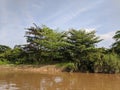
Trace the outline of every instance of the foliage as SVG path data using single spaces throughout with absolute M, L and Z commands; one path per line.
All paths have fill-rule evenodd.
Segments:
M 2 59 L 0 61 L 0 65 L 3 65 L 10 64 L 8 60 Z
M 63 32 L 59 32 L 48 27 L 44 26 L 40 27 L 34 24 L 36 26 L 28 28 L 27 29 L 25 33 L 25 36 L 27 43 L 23 45 L 17 45 L 12 49 L 9 47 L 4 45 L 0 45 L 0 64 L 12 63 L 17 64 L 47 64 L 58 63 L 58 66 L 64 66 L 64 70 L 66 71 L 81 72 L 102 73 L 119 73 L 120 71 L 120 31 L 117 31 L 114 37 L 113 38 L 115 39 L 115 43 L 113 44 L 111 49 L 101 48 L 97 48 L 96 45 L 101 41 L 102 41 L 99 37 L 94 34 L 97 32 L 93 31 L 88 32 L 85 30 L 79 30 L 71 29 L 67 31 Z
M 36 27 L 32 27 L 27 29 L 28 31 L 26 32 L 26 36 L 25 36 L 27 40 L 28 44 L 26 46 L 25 44 L 24 51 L 26 51 L 29 55 L 33 55 L 31 59 L 35 61 L 40 63 L 41 62 L 45 60 L 49 60 L 48 59 L 52 61 L 53 60 L 58 60 L 62 59 L 61 52 L 60 52 L 63 47 L 67 45 L 67 41 L 66 43 L 63 38 L 63 33 L 60 33 L 53 30 L 45 26 L 44 26 L 41 28 L 37 26 Z
M 8 53 L 6 53 L 12 49 L 8 46 L 2 45 L 0 45 L 0 65 L 3 64 L 9 64 L 9 62 L 7 58 L 6 59 L 6 55 L 8 55 Z
M 66 40 L 70 45 L 69 47 L 68 45 L 67 52 L 68 50 L 67 54 L 69 55 L 64 54 L 67 56 L 68 56 L 68 60 L 70 60 L 75 63 L 75 67 L 76 65 L 78 69 L 78 71 L 83 71 L 81 72 L 85 71 L 85 73 L 88 69 L 89 64 L 93 62 L 90 61 L 91 55 L 89 54 L 93 53 L 94 55 L 97 51 L 97 48 L 95 48 L 96 44 L 97 43 L 101 41 L 99 38 L 100 37 L 96 37 L 95 32 L 96 31 L 87 32 L 84 30 L 77 30 L 71 29 L 73 30 L 69 30 L 66 35 L 67 39 Z
M 118 55 L 114 54 L 106 54 L 104 58 L 103 67 L 103 72 L 108 73 L 116 73 L 120 72 L 120 59 Z
M 0 54 L 5 52 L 6 51 L 12 49 L 8 46 L 2 45 L 0 45 Z
M 62 62 L 55 65 L 58 67 L 62 67 L 63 69 L 63 71 L 71 72 L 76 71 L 77 66 L 76 68 L 75 65 L 75 64 L 71 62 Z
M 112 50 L 116 52 L 116 53 L 120 55 L 120 30 L 118 30 L 115 34 L 113 38 L 115 41 L 115 43 L 113 43 L 112 48 Z

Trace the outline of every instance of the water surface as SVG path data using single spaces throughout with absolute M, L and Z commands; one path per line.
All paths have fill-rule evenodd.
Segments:
M 77 73 L 67 73 L 49 74 L 44 74 L 28 72 L 14 72 L 8 71 L 10 72 L 2 72 L 4 71 L 0 72 L 0 90 L 120 90 L 120 75 L 118 74 L 95 74 Z

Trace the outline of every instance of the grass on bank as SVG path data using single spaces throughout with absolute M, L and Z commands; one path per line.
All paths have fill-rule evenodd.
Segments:
M 0 65 L 6 65 L 10 64 L 10 62 L 6 60 L 0 60 Z
M 56 66 L 58 67 L 62 67 L 63 69 L 63 71 L 72 72 L 76 70 L 76 68 L 73 62 L 60 62 L 62 63 L 57 63 Z

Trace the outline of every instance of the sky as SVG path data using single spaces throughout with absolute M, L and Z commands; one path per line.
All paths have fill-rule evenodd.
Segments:
M 7 46 L 13 47 L 16 45 L 26 44 L 26 40 L 24 36 L 26 30 L 24 29 L 33 26 L 33 23 L 36 23 L 38 26 L 45 25 L 53 29 L 58 29 L 61 31 L 65 31 L 71 28 L 80 29 L 86 29 L 87 31 L 96 30 L 96 34 L 98 37 L 99 35 L 101 39 L 105 39 L 97 45 L 100 47 L 105 47 L 109 48 L 114 41 L 112 38 L 117 30 L 120 30 L 120 0 L 0 0 L 0 44 L 5 45 L 9 45 Z

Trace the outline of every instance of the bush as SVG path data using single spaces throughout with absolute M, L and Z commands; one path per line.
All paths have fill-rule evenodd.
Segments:
M 0 61 L 0 65 L 4 65 L 9 64 L 11 63 L 5 59 L 1 58 Z
M 119 55 L 113 54 L 104 54 L 102 59 L 100 61 L 96 60 L 94 64 L 94 72 L 101 73 L 119 73 L 120 71 L 120 60 L 118 56 Z
M 59 67 L 63 67 L 63 71 L 71 72 L 75 72 L 77 70 L 75 64 L 71 62 L 63 62 L 65 63 L 60 63 L 55 66 Z
M 76 70 L 75 64 L 71 62 L 67 63 L 64 65 L 64 71 L 71 72 L 75 72 Z
M 118 55 L 114 54 L 109 54 L 105 55 L 104 59 L 103 68 L 103 72 L 108 73 L 116 73 L 120 72 L 120 58 L 119 60 Z

